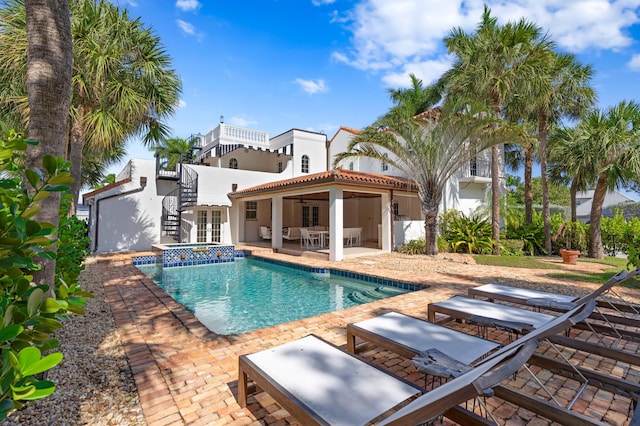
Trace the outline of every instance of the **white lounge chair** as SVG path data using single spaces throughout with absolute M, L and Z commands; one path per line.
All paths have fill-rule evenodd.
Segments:
M 443 314 L 451 318 L 465 320 L 486 326 L 494 326 L 518 333 L 526 332 L 539 327 L 549 321 L 554 315 L 519 308 L 461 296 L 455 296 L 447 300 L 428 304 L 428 320 L 436 323 L 436 314 Z M 589 317 L 600 321 L 585 320 L 580 327 L 589 329 L 596 334 L 612 335 L 618 338 L 618 343 L 622 338 L 640 341 L 640 333 L 627 327 L 617 327 L 615 322 L 609 321 L 609 315 L 605 315 L 600 312 L 595 312 Z M 615 285 L 629 278 L 626 271 L 621 271 L 596 290 L 566 305 L 566 309 L 576 306 L 595 299 Z M 622 318 L 626 325 L 640 326 L 637 320 Z
M 537 346 L 536 339 L 529 339 L 504 351 L 445 384 L 417 398 L 423 392 L 420 388 L 388 373 L 314 336 L 310 336 L 256 353 L 239 357 L 239 372 L 238 395 L 240 406 L 247 407 L 248 377 L 260 388 L 264 390 L 304 425 L 364 425 L 368 424 L 401 425 L 414 424 L 431 419 L 476 396 L 488 393 L 491 388 L 517 371 L 522 364 L 529 358 Z M 396 412 L 384 419 L 392 411 Z
M 540 308 L 561 311 L 565 311 L 575 306 L 583 300 L 597 299 L 599 307 L 615 311 L 616 315 L 603 312 L 595 312 L 591 317 L 595 319 L 600 319 L 613 323 L 640 327 L 640 307 L 627 302 L 614 291 L 614 287 L 640 274 L 640 267 L 630 272 L 622 271 L 611 278 L 595 291 L 580 297 L 496 284 L 492 283 L 469 289 L 468 296 L 474 298 L 485 298 L 492 302 L 497 300 Z M 612 296 L 606 299 L 599 299 L 603 295 Z
M 554 317 L 545 325 L 493 353 L 450 381 L 408 403 L 409 399 L 414 398 L 420 391 L 417 387 L 380 370 L 376 367 L 357 358 L 314 336 L 310 336 L 256 353 L 239 357 L 239 372 L 238 395 L 240 406 L 247 407 L 248 378 L 274 398 L 277 402 L 305 425 L 317 424 L 328 425 L 358 425 L 371 424 L 408 425 L 427 421 L 450 410 L 460 413 L 457 405 L 479 395 L 489 395 L 492 388 L 517 371 L 529 359 L 541 339 L 562 332 L 589 314 L 596 302 L 591 302 L 558 317 Z M 434 326 L 443 330 L 431 330 L 447 333 L 445 327 Z M 384 419 L 391 410 L 396 412 Z

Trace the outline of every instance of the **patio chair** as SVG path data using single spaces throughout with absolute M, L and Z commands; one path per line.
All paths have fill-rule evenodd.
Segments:
M 239 357 L 239 372 L 238 395 L 240 405 L 246 408 L 249 376 L 257 387 L 264 390 L 301 423 L 307 425 L 405 425 L 428 421 L 444 413 L 452 411 L 459 415 L 461 409 L 455 406 L 479 395 L 491 394 L 490 389 L 516 372 L 529 358 L 537 346 L 536 339 L 529 339 L 504 351 L 443 385 L 420 396 L 422 389 L 390 374 L 312 335 L 270 349 Z M 393 411 L 393 415 L 384 418 Z
M 268 227 L 264 226 L 260 226 L 259 229 L 260 238 L 264 240 L 271 240 L 271 229 Z
M 314 233 L 310 233 L 309 229 L 303 228 L 300 229 L 301 237 L 301 248 L 303 247 L 307 249 L 315 248 L 315 247 L 320 245 L 320 234 Z
M 560 294 L 496 284 L 492 283 L 469 289 L 468 296 L 474 298 L 485 298 L 492 302 L 497 300 L 534 307 L 540 309 L 548 309 L 562 312 L 568 310 L 585 300 L 597 299 L 597 308 L 605 308 L 620 315 L 613 315 L 597 310 L 592 314 L 591 318 L 623 325 L 640 326 L 640 306 L 629 303 L 622 297 L 615 292 L 614 287 L 640 274 L 640 267 L 630 272 L 623 270 L 611 278 L 598 289 L 581 297 Z M 604 295 L 610 296 L 606 299 L 598 299 Z

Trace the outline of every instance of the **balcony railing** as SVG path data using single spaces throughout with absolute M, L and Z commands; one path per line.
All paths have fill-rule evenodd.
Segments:
M 491 178 L 491 161 L 478 159 L 470 161 L 462 168 L 457 172 L 457 177 L 461 179 L 470 179 L 478 177 L 481 178 Z

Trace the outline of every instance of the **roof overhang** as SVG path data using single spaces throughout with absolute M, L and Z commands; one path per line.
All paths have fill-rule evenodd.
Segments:
M 399 190 L 411 192 L 417 192 L 417 188 L 414 182 L 408 179 L 399 177 L 370 173 L 351 171 L 339 168 L 329 171 L 297 177 L 295 178 L 272 182 L 252 187 L 229 193 L 228 197 L 232 199 L 238 199 L 255 197 L 299 190 L 305 190 L 320 189 L 327 190 L 334 185 L 339 185 L 358 190 Z

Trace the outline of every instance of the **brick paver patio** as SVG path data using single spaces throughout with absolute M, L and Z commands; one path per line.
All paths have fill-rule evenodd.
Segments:
M 467 288 L 478 284 L 463 277 L 434 273 L 421 277 L 396 271 L 376 270 L 373 265 L 368 272 L 360 265 L 331 263 L 300 257 L 277 254 L 264 255 L 314 266 L 348 269 L 429 285 L 428 289 L 356 307 L 234 336 L 220 336 L 208 330 L 191 314 L 162 291 L 124 257 L 99 259 L 96 267 L 100 268 L 111 307 L 134 377 L 148 424 L 155 426 L 174 424 L 207 425 L 299 424 L 264 391 L 252 396 L 246 409 L 241 409 L 236 400 L 238 355 L 268 348 L 313 333 L 342 347 L 346 347 L 346 325 L 393 310 L 427 319 L 427 303 L 446 299 L 455 294 L 465 294 Z M 629 423 L 631 399 L 590 386 L 573 409 L 609 424 L 624 425 Z M 547 425 L 552 423 L 528 411 L 491 397 L 487 402 L 500 423 L 513 424 Z M 384 351 L 370 350 L 362 355 L 399 375 L 423 385 L 423 376 L 415 371 L 408 360 Z M 571 356 L 604 372 L 636 382 L 640 379 L 640 369 L 636 366 L 625 365 L 573 350 Z M 557 391 L 561 400 L 569 402 L 577 387 L 577 382 L 542 371 L 548 386 Z M 519 376 L 511 383 L 530 393 L 542 395 L 543 391 Z M 629 343 L 625 349 L 638 352 L 638 345 Z M 458 325 L 462 330 L 470 326 Z

